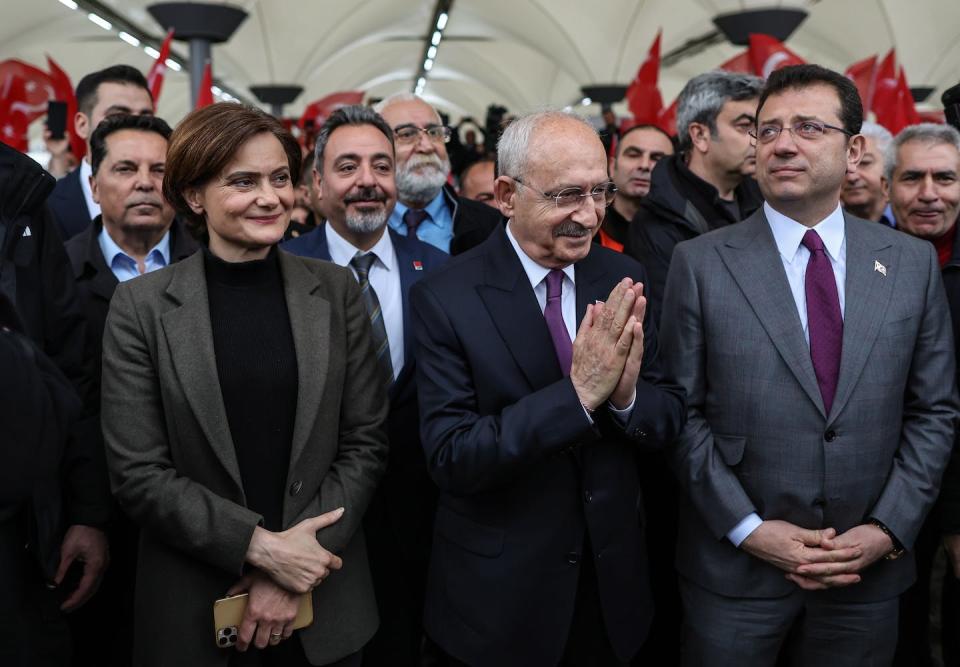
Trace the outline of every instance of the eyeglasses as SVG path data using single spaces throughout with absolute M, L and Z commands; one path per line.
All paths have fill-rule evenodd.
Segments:
M 762 144 L 767 144 L 776 140 L 782 131 L 787 130 L 796 137 L 811 141 L 816 140 L 823 136 L 825 130 L 832 130 L 841 132 L 852 137 L 853 133 L 848 131 L 843 128 L 812 120 L 804 120 L 787 127 L 771 124 L 762 124 L 754 131 L 749 132 L 750 136 Z
M 548 193 L 542 192 L 526 184 L 519 177 L 509 177 L 519 184 L 535 192 L 548 200 L 552 199 L 558 209 L 577 209 L 586 197 L 591 197 L 594 203 L 607 206 L 613 202 L 617 188 L 611 181 L 597 185 L 588 192 L 578 187 L 565 188 L 555 193 Z
M 425 133 L 431 141 L 439 143 L 445 143 L 449 142 L 452 133 L 450 128 L 440 125 L 430 125 L 424 128 L 411 124 L 404 124 L 393 129 L 396 142 L 402 144 L 412 144 L 419 140 L 420 133 Z

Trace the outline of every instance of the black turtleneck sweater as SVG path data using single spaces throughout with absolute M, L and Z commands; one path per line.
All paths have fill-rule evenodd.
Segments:
M 205 268 L 217 371 L 230 431 L 235 448 L 248 508 L 262 515 L 265 529 L 277 531 L 282 529 L 282 512 L 292 441 L 298 391 L 297 361 L 278 257 L 278 251 L 275 246 L 264 260 L 235 263 L 223 261 L 204 249 Z

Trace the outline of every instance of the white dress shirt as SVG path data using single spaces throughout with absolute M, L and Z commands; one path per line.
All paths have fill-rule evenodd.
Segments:
M 92 167 L 85 157 L 80 162 L 80 170 L 79 177 L 81 186 L 87 206 L 91 221 L 101 214 L 101 209 L 98 203 L 94 201 L 92 193 L 92 188 L 90 184 L 90 179 L 92 175 Z
M 385 227 L 381 239 L 368 251 L 373 253 L 378 257 L 372 265 L 367 278 L 379 301 L 389 345 L 395 379 L 404 365 L 404 340 L 402 292 L 398 260 L 388 231 Z M 324 225 L 328 247 L 332 261 L 340 266 L 349 267 L 356 278 L 356 272 L 350 265 L 351 260 L 360 250 L 338 234 L 330 223 Z
M 540 265 L 528 256 L 523 250 L 512 233 L 512 221 L 505 227 L 508 238 L 518 256 L 530 283 L 542 312 L 546 309 L 547 295 L 546 277 L 551 270 Z M 571 342 L 576 338 L 576 304 L 575 269 L 573 265 L 568 265 L 562 269 L 564 276 L 562 281 L 561 296 L 561 311 Z M 635 404 L 635 398 L 627 408 L 621 410 L 616 408 L 608 401 L 607 405 L 610 411 L 621 423 L 625 423 Z M 584 407 L 585 413 L 592 420 Z
M 775 240 L 803 329 L 804 337 L 809 346 L 809 339 L 805 287 L 805 276 L 810 252 L 801 242 L 809 228 L 774 210 L 768 203 L 764 203 L 763 208 Z M 836 209 L 812 228 L 821 238 L 833 269 L 838 292 L 841 316 L 845 313 L 845 286 L 846 264 L 845 225 L 842 210 L 839 203 Z M 756 513 L 751 513 L 735 526 L 726 536 L 738 547 L 763 521 Z

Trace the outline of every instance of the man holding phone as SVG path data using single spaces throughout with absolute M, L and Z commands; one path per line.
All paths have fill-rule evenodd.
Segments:
M 57 222 L 63 239 L 67 240 L 85 229 L 100 212 L 100 208 L 93 198 L 90 182 L 91 168 L 89 159 L 90 149 L 90 137 L 101 120 L 108 116 L 121 113 L 139 115 L 152 115 L 154 110 L 153 100 L 144 77 L 139 71 L 129 65 L 116 65 L 87 75 L 80 80 L 76 90 L 78 110 L 74 118 L 75 132 L 87 142 L 87 156 L 81 161 L 80 166 L 59 181 L 48 200 L 48 204 Z M 56 140 L 51 136 L 45 140 L 52 156 L 51 164 L 63 163 L 69 142 Z

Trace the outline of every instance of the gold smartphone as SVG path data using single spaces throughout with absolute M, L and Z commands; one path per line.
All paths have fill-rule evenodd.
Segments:
M 214 605 L 215 640 L 218 647 L 223 648 L 233 647 L 237 642 L 238 633 L 248 600 L 248 593 L 243 593 L 238 595 L 217 600 Z M 298 611 L 293 623 L 293 629 L 299 629 L 309 626 L 313 621 L 312 594 L 308 593 L 301 595 Z

